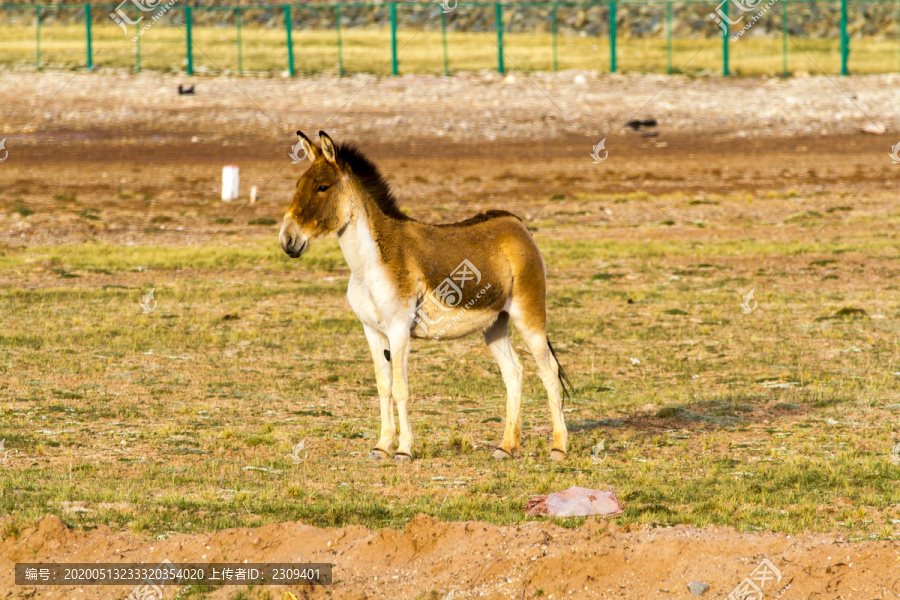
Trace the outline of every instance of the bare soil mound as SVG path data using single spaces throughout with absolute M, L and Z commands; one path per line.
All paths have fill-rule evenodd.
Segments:
M 70 530 L 57 516 L 50 516 L 0 543 L 0 587 L 8 598 L 121 598 L 131 591 L 118 587 L 18 587 L 13 585 L 13 562 L 64 562 L 213 562 L 264 561 L 325 562 L 334 564 L 333 586 L 291 590 L 300 598 L 445 598 L 453 591 L 453 598 L 638 598 L 691 597 L 686 584 L 693 580 L 709 584 L 708 597 L 726 597 L 767 558 L 777 570 L 781 579 L 768 579 L 763 586 L 764 597 L 809 598 L 893 598 L 900 597 L 899 544 L 883 541 L 849 543 L 829 535 L 790 536 L 768 533 L 741 533 L 730 529 L 681 527 L 624 531 L 611 522 L 589 520 L 575 530 L 548 523 L 529 523 L 513 528 L 474 522 L 444 523 L 420 514 L 402 531 L 372 531 L 361 526 L 321 529 L 294 522 L 272 524 L 256 529 L 230 529 L 208 534 L 178 535 L 162 540 L 148 540 L 130 532 L 116 532 L 102 526 L 90 531 Z M 207 598 L 231 598 L 241 590 L 237 587 L 223 587 L 210 593 Z M 267 591 L 279 599 L 288 588 L 272 588 Z M 243 597 L 267 597 L 258 587 Z M 164 597 L 173 597 L 178 590 L 170 585 Z

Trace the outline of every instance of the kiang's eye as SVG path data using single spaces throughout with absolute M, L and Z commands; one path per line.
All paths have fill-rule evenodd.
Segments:
M 320 192 L 324 192 L 328 190 L 330 186 L 324 185 L 320 185 L 322 186 L 319 186 L 317 191 Z

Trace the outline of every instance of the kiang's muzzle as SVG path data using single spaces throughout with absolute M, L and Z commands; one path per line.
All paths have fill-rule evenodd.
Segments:
M 292 258 L 298 258 L 305 252 L 308 247 L 308 239 L 304 236 L 295 222 L 289 215 L 286 215 L 279 235 L 279 239 L 280 245 L 284 252 Z

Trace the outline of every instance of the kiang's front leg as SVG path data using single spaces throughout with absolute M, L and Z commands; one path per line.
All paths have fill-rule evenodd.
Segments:
M 396 432 L 393 409 L 392 396 L 392 381 L 391 358 L 389 347 L 388 338 L 378 331 L 368 326 L 364 325 L 365 334 L 372 354 L 375 370 L 376 382 L 380 401 L 381 429 L 379 440 L 369 456 L 374 459 L 390 458 L 392 454 L 391 450 Z
M 398 448 L 394 458 L 398 461 L 408 462 L 413 459 L 412 447 L 413 437 L 408 412 L 408 393 L 407 370 L 410 347 L 410 335 L 409 322 L 404 326 L 396 328 L 389 333 L 392 377 L 391 395 L 397 407 L 399 422 L 399 437 Z

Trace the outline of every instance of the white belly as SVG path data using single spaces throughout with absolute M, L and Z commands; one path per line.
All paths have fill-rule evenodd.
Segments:
M 420 339 L 431 339 L 437 341 L 447 339 L 455 339 L 474 333 L 483 331 L 495 322 L 499 313 L 493 310 L 461 309 L 436 316 L 439 318 L 431 318 L 421 313 L 417 313 L 418 317 L 414 323 L 414 327 L 411 332 L 412 337 Z

